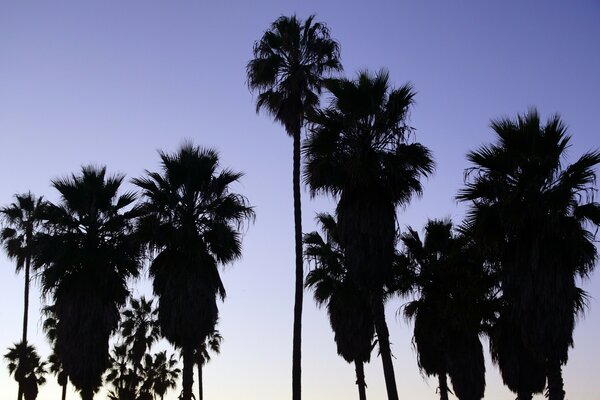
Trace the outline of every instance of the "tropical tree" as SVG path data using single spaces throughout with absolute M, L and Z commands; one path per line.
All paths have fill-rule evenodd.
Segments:
M 543 368 L 547 379 L 547 390 L 550 400 L 563 400 L 564 394 L 561 367 L 567 362 L 569 349 L 573 344 L 573 333 L 576 317 L 582 311 L 585 295 L 576 285 L 576 277 L 587 277 L 594 269 L 598 256 L 590 229 L 600 226 L 600 204 L 594 201 L 593 195 L 596 176 L 594 169 L 600 162 L 600 151 L 587 152 L 571 165 L 565 165 L 565 157 L 571 138 L 559 116 L 553 116 L 543 125 L 536 110 L 532 109 L 524 115 L 519 115 L 516 120 L 504 119 L 493 121 L 491 125 L 497 136 L 496 142 L 469 153 L 468 158 L 473 165 L 467 172 L 467 186 L 458 194 L 458 199 L 470 203 L 467 227 L 481 243 L 485 243 L 491 258 L 498 260 L 500 281 L 504 303 L 499 331 L 495 343 L 492 335 L 492 347 L 499 357 L 519 351 L 527 362 L 519 367 Z M 536 385 L 529 381 L 527 390 L 515 385 L 526 381 L 522 379 L 505 379 L 511 372 L 502 371 L 507 385 L 523 399 L 543 389 L 538 371 L 519 371 L 518 376 L 535 376 Z M 498 358 L 501 369 L 513 366 Z M 507 329 L 515 339 L 512 344 L 506 339 Z M 512 350 L 503 349 L 504 344 L 512 346 Z
M 464 236 L 454 235 L 452 222 L 448 220 L 431 220 L 426 224 L 424 241 L 420 238 L 418 233 L 409 227 L 407 232 L 400 237 L 404 247 L 404 260 L 414 276 L 413 288 L 416 298 L 405 306 L 404 313 L 408 319 L 414 319 L 414 331 L 413 342 L 418 355 L 418 365 L 426 376 L 438 376 L 440 400 L 447 400 L 449 391 L 446 376 L 449 375 L 456 395 L 460 400 L 479 400 L 483 398 L 485 386 L 485 370 L 483 350 L 479 337 L 485 322 L 493 317 L 489 291 L 491 282 L 481 259 Z
M 350 277 L 345 262 L 343 249 L 339 243 L 337 223 L 334 216 L 327 214 L 318 214 L 317 219 L 324 236 L 315 231 L 304 235 L 305 255 L 309 261 L 314 261 L 316 267 L 308 273 L 306 280 L 306 286 L 313 289 L 314 298 L 318 306 L 326 306 L 337 347 L 338 354 L 350 363 L 354 363 L 355 367 L 360 400 L 366 400 L 366 385 L 364 371 L 364 363 L 369 363 L 374 339 L 374 325 L 368 300 L 356 286 Z
M 23 394 L 25 400 L 36 400 L 38 393 L 38 387 L 45 383 L 46 363 L 42 361 L 34 347 L 24 342 L 18 342 L 13 345 L 4 356 L 5 359 L 8 363 L 9 374 L 14 376 L 19 385 L 19 392 Z
M 55 351 L 73 385 L 80 391 L 83 400 L 90 400 L 101 383 L 103 373 L 109 365 L 108 343 L 111 334 L 119 325 L 119 308 L 124 305 L 129 294 L 126 282 L 128 278 L 137 276 L 141 260 L 141 250 L 133 230 L 133 220 L 139 215 L 136 209 L 126 210 L 136 199 L 133 193 L 118 194 L 124 177 L 120 175 L 107 176 L 105 167 L 82 166 L 81 174 L 54 180 L 51 185 L 61 194 L 60 204 L 49 204 L 45 219 L 47 232 L 39 234 L 35 241 L 35 262 L 42 268 L 41 283 L 43 294 L 51 298 L 56 319 L 56 340 Z
M 122 316 L 120 330 L 124 343 L 128 348 L 129 357 L 133 365 L 134 373 L 136 373 L 138 367 L 147 351 L 149 351 L 154 343 L 160 338 L 160 331 L 157 318 L 158 314 L 158 310 L 153 307 L 153 300 L 147 300 L 143 295 L 138 299 L 131 297 L 129 307 L 122 311 Z
M 220 346 L 223 338 L 219 331 L 215 329 L 201 344 L 195 351 L 194 355 L 194 359 L 197 366 L 199 396 L 196 400 L 203 400 L 203 366 L 207 364 L 211 359 L 210 352 L 216 354 L 220 354 Z
M 327 88 L 333 96 L 331 104 L 327 109 L 317 112 L 312 119 L 313 125 L 304 148 L 306 159 L 305 179 L 313 196 L 320 193 L 332 194 L 339 201 L 336 210 L 340 244 L 344 248 L 347 268 L 354 282 L 367 296 L 370 303 L 382 359 L 389 400 L 397 400 L 398 396 L 394 375 L 388 332 L 384 311 L 384 285 L 390 278 L 395 252 L 396 228 L 396 207 L 407 204 L 413 195 L 422 193 L 420 179 L 432 172 L 434 163 L 428 150 L 420 144 L 407 142 L 411 130 L 406 124 L 406 118 L 414 97 L 414 91 L 409 84 L 396 89 L 390 88 L 388 73 L 383 71 L 373 75 L 365 71 L 359 74 L 356 80 L 343 79 L 327 81 Z
M 156 254 L 150 265 L 154 293 L 158 298 L 158 318 L 162 334 L 168 341 L 181 350 L 183 357 L 183 400 L 189 400 L 192 394 L 194 351 L 212 332 L 218 319 L 217 297 L 225 299 L 225 289 L 220 278 L 218 266 L 230 263 L 241 257 L 241 227 L 255 215 L 244 196 L 231 192 L 230 186 L 242 177 L 241 173 L 219 168 L 219 158 L 217 152 L 211 149 L 205 149 L 186 143 L 174 154 L 160 153 L 163 173 L 147 172 L 147 176 L 132 181 L 143 190 L 144 201 L 140 207 L 145 216 L 140 220 L 139 231 L 140 236 Z
M 292 400 L 301 400 L 301 322 L 304 278 L 303 269 L 300 178 L 301 132 L 307 114 L 312 113 L 318 105 L 323 79 L 331 73 L 343 69 L 339 60 L 339 44 L 331 38 L 327 26 L 323 23 L 314 21 L 314 15 L 303 21 L 294 16 L 289 17 L 283 16 L 277 19 L 254 45 L 253 52 L 254 57 L 247 65 L 248 86 L 251 90 L 259 93 L 256 105 L 257 113 L 262 109 L 273 116 L 275 120 L 283 125 L 287 133 L 293 140 L 293 181 L 295 248 L 295 285 L 292 372 Z
M 42 327 L 51 346 L 53 353 L 48 357 L 48 371 L 56 376 L 58 384 L 62 387 L 62 400 L 66 400 L 66 392 L 68 381 L 68 377 L 58 356 L 55 349 L 57 326 L 57 321 L 54 312 L 54 307 L 50 305 L 43 308 L 42 312 L 45 317 Z
M 24 304 L 22 338 L 23 343 L 27 343 L 27 332 L 31 267 L 33 238 L 41 226 L 41 216 L 45 208 L 46 204 L 42 197 L 37 198 L 30 192 L 22 194 L 18 194 L 14 196 L 16 201 L 0 209 L 0 214 L 6 226 L 1 230 L 0 239 L 8 256 L 16 261 L 16 272 L 24 271 L 25 278 L 24 293 Z M 18 399 L 22 399 L 22 393 L 19 389 Z
M 133 369 L 130 365 L 130 356 L 127 344 L 121 343 L 113 346 L 109 359 L 110 364 L 105 377 L 105 381 L 114 387 L 109 394 L 110 400 L 136 400 L 137 396 L 137 387 L 142 380 Z
M 142 364 L 142 368 L 144 380 L 141 389 L 141 393 L 148 393 L 152 392 L 162 400 L 169 389 L 174 389 L 181 370 L 177 366 L 177 361 L 172 353 L 168 356 L 165 350 L 152 356 L 148 354 L 144 355 L 144 360 Z

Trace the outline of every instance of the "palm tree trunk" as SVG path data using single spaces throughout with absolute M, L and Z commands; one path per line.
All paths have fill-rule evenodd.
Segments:
M 197 363 L 198 378 L 198 382 L 199 396 L 197 400 L 203 400 L 203 380 L 202 369 L 202 365 L 201 363 Z
M 355 361 L 355 369 L 357 378 L 357 382 L 359 394 L 359 400 L 366 400 L 366 385 L 364 371 L 364 366 L 363 362 L 359 361 Z
M 301 400 L 301 336 L 303 297 L 303 286 L 304 282 L 302 244 L 301 202 L 300 181 L 300 140 L 301 127 L 300 123 L 293 133 L 293 187 L 294 209 L 295 245 L 295 292 L 294 311 L 293 334 L 292 375 L 292 400 Z
M 532 400 L 533 398 L 533 397 L 532 393 L 526 392 L 519 392 L 518 395 L 517 400 Z
M 192 396 L 193 374 L 193 349 L 187 347 L 183 349 L 183 366 L 182 381 L 183 391 L 181 400 L 191 400 Z
M 439 374 L 438 377 L 439 384 L 440 400 L 448 400 L 448 393 L 447 376 L 445 372 Z
M 25 275 L 24 298 L 23 326 L 22 341 L 25 346 L 27 343 L 27 338 L 28 318 L 29 298 L 30 276 L 30 258 L 28 255 L 25 262 Z M 18 396 L 18 400 L 22 400 L 23 396 L 23 391 L 19 384 Z
M 565 396 L 561 365 L 559 361 L 555 360 L 548 360 L 547 363 L 547 374 L 548 396 L 548 400 L 564 400 Z
M 380 352 L 382 361 L 387 392 L 388 396 L 388 400 L 398 400 L 398 395 L 390 348 L 389 335 L 389 331 L 385 319 L 385 314 L 383 302 L 381 295 L 377 295 L 372 298 L 371 303 Z
M 91 388 L 89 389 L 86 388 L 81 390 L 81 396 L 82 400 L 93 400 L 93 391 Z
M 61 399 L 64 400 L 66 400 L 67 386 L 67 384 L 63 384 L 65 385 L 62 385 L 62 395 Z

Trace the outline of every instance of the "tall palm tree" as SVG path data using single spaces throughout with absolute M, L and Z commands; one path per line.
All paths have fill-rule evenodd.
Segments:
M 316 231 L 304 235 L 305 251 L 305 256 L 316 263 L 316 268 L 309 272 L 306 279 L 306 286 L 314 290 L 313 294 L 316 302 L 319 306 L 326 305 L 337 348 L 338 355 L 342 356 L 346 361 L 355 365 L 360 400 L 366 400 L 366 385 L 364 373 L 364 363 L 369 363 L 374 337 L 374 325 L 368 300 L 356 286 L 350 277 L 345 264 L 343 249 L 339 243 L 337 222 L 331 214 L 317 214 L 317 220 L 324 234 L 324 238 Z
M 49 372 L 56 375 L 58 384 L 62 387 L 62 400 L 66 400 L 66 392 L 68 381 L 68 377 L 64 369 L 59 357 L 56 353 L 55 345 L 56 345 L 57 320 L 54 311 L 54 307 L 51 305 L 43 308 L 42 312 L 45 317 L 42 326 L 45 334 L 51 346 L 53 352 L 48 359 Z
M 118 327 L 120 307 L 124 305 L 128 296 L 127 279 L 138 275 L 141 261 L 141 250 L 133 230 L 133 220 L 139 215 L 136 209 L 125 211 L 136 199 L 133 193 L 118 194 L 124 177 L 120 175 L 108 176 L 105 167 L 82 166 L 81 174 L 54 180 L 51 185 L 61 194 L 61 203 L 49 205 L 45 218 L 47 231 L 39 235 L 35 241 L 36 252 L 35 256 L 36 264 L 42 268 L 41 279 L 42 293 L 51 297 L 57 322 L 55 351 L 73 385 L 80 391 L 83 400 L 90 400 L 101 383 L 103 373 L 108 366 L 109 335 Z
M 138 299 L 134 298 L 130 298 L 130 306 L 122 311 L 122 317 L 121 321 L 120 332 L 124 340 L 124 344 L 128 346 L 129 354 L 133 367 L 135 373 L 145 354 L 160 337 L 160 331 L 157 318 L 158 314 L 158 310 L 153 307 L 153 299 L 147 300 L 143 295 Z
M 183 357 L 183 400 L 191 400 L 193 382 L 194 350 L 214 330 L 218 317 L 217 297 L 224 299 L 225 289 L 220 278 L 218 266 L 230 263 L 241 257 L 241 227 L 255 215 L 244 196 L 231 192 L 231 185 L 241 178 L 243 174 L 226 169 L 220 169 L 218 153 L 211 149 L 205 149 L 186 143 L 174 154 L 160 153 L 162 164 L 162 172 L 147 172 L 147 176 L 132 181 L 143 190 L 144 201 L 140 207 L 145 215 L 140 221 L 139 232 L 143 240 L 157 253 L 150 265 L 154 293 L 158 298 L 158 318 L 162 334 L 168 341 L 181 350 Z
M 484 321 L 492 316 L 488 302 L 489 280 L 483 264 L 476 256 L 465 237 L 454 234 L 452 222 L 448 220 L 431 220 L 426 224 L 424 241 L 411 227 L 401 238 L 404 245 L 404 258 L 414 276 L 414 291 L 417 298 L 406 305 L 404 311 L 406 318 L 414 318 L 414 332 L 413 341 L 418 354 L 418 362 L 420 369 L 428 376 L 437 375 L 439 383 L 440 400 L 448 400 L 447 374 L 449 375 L 456 395 L 460 400 L 479 400 L 483 398 L 485 386 L 485 369 L 483 351 L 479 337 Z
M 0 239 L 9 258 L 16 260 L 16 271 L 17 273 L 24 269 L 25 280 L 24 291 L 24 304 L 22 338 L 23 343 L 27 342 L 28 311 L 29 305 L 30 278 L 32 254 L 32 239 L 40 227 L 41 223 L 41 216 L 45 208 L 46 204 L 42 197 L 37 198 L 30 192 L 22 194 L 18 194 L 14 196 L 16 201 L 0 209 L 0 214 L 5 224 L 0 235 Z M 19 391 L 18 399 L 21 400 L 23 392 Z
M 334 95 L 330 107 L 319 112 L 312 118 L 313 126 L 303 150 L 307 159 L 305 177 L 312 194 L 327 193 L 339 199 L 336 209 L 340 243 L 345 250 L 346 262 L 350 275 L 356 284 L 369 298 L 381 353 L 388 396 L 390 400 L 398 400 L 389 341 L 389 335 L 384 312 L 384 285 L 390 278 L 395 251 L 396 227 L 396 207 L 406 205 L 414 194 L 420 194 L 422 190 L 420 179 L 432 173 L 434 164 L 429 151 L 419 143 L 408 143 L 410 129 L 406 124 L 406 118 L 414 97 L 414 92 L 409 84 L 396 89 L 390 88 L 388 73 L 383 71 L 374 75 L 364 71 L 359 74 L 356 80 L 343 79 L 327 81 L 327 89 Z
M 560 118 L 555 115 L 543 125 L 536 110 L 532 109 L 527 114 L 518 116 L 516 120 L 504 119 L 493 121 L 491 125 L 497 136 L 496 142 L 469 153 L 467 158 L 474 166 L 468 171 L 466 187 L 457 195 L 459 200 L 469 202 L 468 227 L 482 243 L 486 243 L 491 256 L 499 261 L 503 301 L 503 324 L 517 336 L 518 348 L 528 353 L 529 365 L 538 368 L 543 364 L 548 384 L 547 390 L 550 400 L 563 400 L 564 394 L 561 367 L 567 362 L 569 349 L 573 344 L 573 332 L 577 315 L 582 309 L 585 297 L 575 282 L 577 276 L 586 277 L 593 271 L 598 257 L 591 229 L 600 225 L 600 204 L 593 200 L 596 175 L 594 169 L 600 162 L 600 151 L 587 152 L 571 165 L 565 164 L 565 157 L 571 138 Z M 508 353 L 500 347 L 509 341 L 501 339 L 496 343 L 499 354 Z M 518 388 L 508 386 L 514 391 L 521 392 Z M 530 393 L 522 393 L 525 399 Z M 524 376 L 533 376 L 531 371 Z M 532 390 L 539 391 L 539 385 Z
M 34 347 L 24 342 L 18 342 L 13 345 L 4 356 L 5 359 L 8 363 L 9 374 L 14 376 L 19 385 L 20 391 L 24 396 L 25 400 L 36 400 L 38 393 L 38 387 L 45 383 L 46 363 L 42 361 Z
M 295 285 L 292 372 L 292 400 L 301 400 L 301 324 L 304 276 L 303 270 L 300 179 L 301 131 L 307 114 L 311 113 L 318 105 L 323 79 L 331 73 L 343 69 L 339 60 L 339 44 L 331 38 L 327 26 L 323 23 L 314 21 L 314 15 L 302 21 L 294 15 L 290 17 L 282 16 L 275 21 L 259 40 L 254 43 L 253 58 L 247 65 L 248 85 L 250 89 L 259 93 L 256 105 L 257 112 L 262 109 L 273 116 L 275 120 L 283 125 L 287 133 L 293 140 L 293 182 L 295 245 Z
M 220 348 L 223 338 L 218 330 L 214 330 L 201 344 L 194 352 L 194 359 L 197 366 L 199 396 L 196 400 L 203 400 L 203 366 L 207 364 L 211 359 L 210 352 L 216 354 L 220 354 Z

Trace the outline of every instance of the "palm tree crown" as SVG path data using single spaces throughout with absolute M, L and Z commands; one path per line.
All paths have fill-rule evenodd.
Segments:
M 143 190 L 144 201 L 141 208 L 145 215 L 138 226 L 140 235 L 157 253 L 150 266 L 154 292 L 158 297 L 158 317 L 162 334 L 173 344 L 182 350 L 184 358 L 184 394 L 188 400 L 191 395 L 191 375 L 193 364 L 193 351 L 214 329 L 218 318 L 217 297 L 225 298 L 225 291 L 219 275 L 218 265 L 230 263 L 241 256 L 241 226 L 255 216 L 245 197 L 230 191 L 230 186 L 241 178 L 243 174 L 220 168 L 217 151 L 196 147 L 187 142 L 174 154 L 160 153 L 163 173 L 147 172 L 147 177 L 134 179 L 134 183 Z
M 467 158 L 475 165 L 468 171 L 466 188 L 459 193 L 458 198 L 471 203 L 468 219 L 468 228 L 487 245 L 490 256 L 497 260 L 500 266 L 500 277 L 505 305 L 502 318 L 504 327 L 514 327 L 521 343 L 519 348 L 529 352 L 530 365 L 546 365 L 549 395 L 552 400 L 564 398 L 560 368 L 567 362 L 568 350 L 573 344 L 573 332 L 576 316 L 583 307 L 583 292 L 576 287 L 575 276 L 585 277 L 592 271 L 598 258 L 593 235 L 588 228 L 600 225 L 600 206 L 593 198 L 595 179 L 594 167 L 600 163 L 600 152 L 594 151 L 585 154 L 572 164 L 566 166 L 564 158 L 571 139 L 563 123 L 558 116 L 553 116 L 543 125 L 536 110 L 530 110 L 527 114 L 518 116 L 516 120 L 504 119 L 491 122 L 497 137 L 497 142 L 469 153 Z M 521 392 L 517 386 L 509 385 L 516 392 Z M 538 385 L 533 392 L 542 390 Z M 500 350 L 499 355 L 508 353 Z M 512 379 L 513 384 L 520 380 Z M 496 344 L 510 342 L 505 340 Z
M 105 167 L 82 167 L 81 174 L 52 181 L 52 185 L 61 194 L 61 203 L 49 205 L 46 217 L 47 231 L 36 238 L 36 264 L 43 268 L 41 276 L 43 294 L 51 296 L 56 320 L 56 352 L 73 384 L 81 391 L 83 400 L 91 399 L 94 391 L 101 383 L 102 374 L 108 366 L 108 341 L 111 333 L 119 326 L 119 307 L 124 305 L 129 293 L 126 282 L 128 278 L 137 276 L 141 259 L 140 247 L 132 231 L 134 218 L 139 215 L 136 209 L 126 211 L 136 198 L 132 193 L 118 194 L 123 179 L 121 175 L 107 176 Z

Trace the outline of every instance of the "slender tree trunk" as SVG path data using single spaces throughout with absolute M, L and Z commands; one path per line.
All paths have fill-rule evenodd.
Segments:
M 301 400 L 301 336 L 304 276 L 303 269 L 302 235 L 301 212 L 300 171 L 300 153 L 301 137 L 300 139 L 301 128 L 300 123 L 293 135 L 293 187 L 294 209 L 295 247 L 295 289 L 293 339 L 292 370 L 292 400 Z
M 203 383 L 202 364 L 200 363 L 197 364 L 198 378 L 198 382 L 199 396 L 197 400 L 203 400 Z
M 549 360 L 547 363 L 547 374 L 548 396 L 548 400 L 564 400 L 565 396 L 561 365 L 559 361 Z
M 65 385 L 62 385 L 62 395 L 61 399 L 64 400 L 66 400 L 67 386 L 67 384 L 63 384 Z
M 364 371 L 364 363 L 359 361 L 355 361 L 355 368 L 357 379 L 356 384 L 357 382 L 359 394 L 359 400 L 366 400 L 366 385 Z
M 192 396 L 193 374 L 193 368 L 194 364 L 193 359 L 193 349 L 187 347 L 183 349 L 183 366 L 182 381 L 183 391 L 181 400 L 191 400 Z
M 532 400 L 533 398 L 533 397 L 532 393 L 526 392 L 519 392 L 518 395 L 517 400 Z
M 30 276 L 30 258 L 31 257 L 27 256 L 25 262 L 25 275 L 24 298 L 23 326 L 22 337 L 22 342 L 25 346 L 27 343 L 27 338 L 28 318 L 29 298 Z M 23 391 L 19 383 L 18 396 L 18 400 L 23 400 Z
M 389 335 L 389 331 L 385 319 L 385 314 L 383 302 L 381 295 L 379 294 L 371 299 L 371 303 L 380 352 L 382 361 L 387 392 L 388 396 L 388 400 L 398 400 L 398 395 L 390 348 Z
M 439 384 L 440 400 L 448 400 L 448 393 L 447 376 L 445 372 L 439 374 L 438 377 Z
M 81 390 L 81 396 L 82 400 L 93 400 L 93 391 L 90 387 L 90 389 L 85 389 Z

